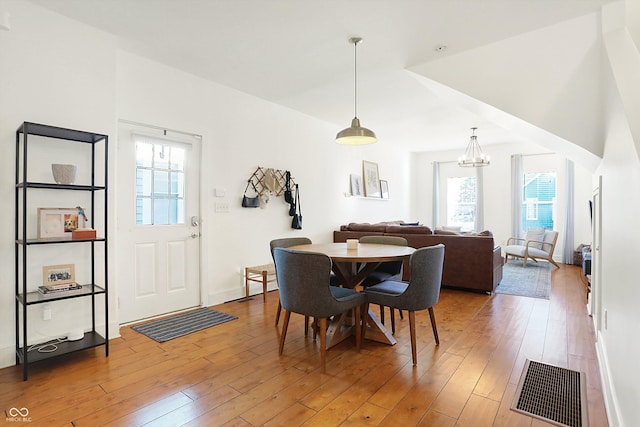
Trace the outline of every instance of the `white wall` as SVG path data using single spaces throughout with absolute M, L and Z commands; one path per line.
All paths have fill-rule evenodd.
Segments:
M 600 249 L 602 278 L 600 285 L 603 317 L 606 310 L 606 325 L 602 321 L 598 333 L 598 352 L 605 386 L 604 391 L 611 425 L 635 426 L 640 418 L 640 370 L 636 367 L 640 353 L 640 341 L 638 337 L 640 289 L 637 278 L 638 246 L 640 239 L 640 230 L 635 226 L 640 208 L 640 163 L 639 159 L 640 135 L 631 131 L 640 129 L 640 95 L 637 78 L 640 53 L 623 25 L 621 28 L 605 28 L 605 47 L 606 119 L 607 128 L 605 149 L 602 164 L 597 173 L 602 175 L 602 244 Z M 636 4 L 623 13 L 627 23 L 633 22 L 632 32 L 640 26 L 640 17 L 637 13 L 638 8 Z M 619 5 L 612 5 L 606 12 L 617 13 Z
M 112 37 L 76 22 L 68 20 L 28 2 L 1 0 L 0 10 L 10 13 L 11 31 L 0 30 L 0 144 L 3 154 L 0 158 L 0 195 L 5 202 L 5 209 L 0 222 L 0 265 L 6 276 L 0 286 L 0 367 L 15 363 L 14 294 L 14 212 L 13 203 L 15 192 L 15 132 L 23 120 L 108 134 L 113 134 L 115 127 L 115 64 L 116 42 Z M 41 322 L 42 305 L 30 307 L 30 342 L 41 342 L 68 332 L 80 321 L 88 322 L 89 313 L 86 301 L 72 305 L 63 300 L 51 304 L 52 315 L 58 322 Z M 45 176 L 50 170 L 50 163 L 65 163 L 58 150 L 52 150 L 52 157 L 29 166 L 44 171 Z M 29 252 L 36 268 L 56 263 L 58 259 L 47 256 L 31 247 Z M 53 252 L 64 251 L 61 247 Z

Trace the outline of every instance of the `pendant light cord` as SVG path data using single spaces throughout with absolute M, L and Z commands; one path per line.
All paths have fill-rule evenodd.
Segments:
M 354 41 L 354 117 L 357 117 L 357 46 L 359 42 L 360 41 Z

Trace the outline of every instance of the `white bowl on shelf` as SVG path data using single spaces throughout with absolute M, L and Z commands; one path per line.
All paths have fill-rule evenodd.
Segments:
M 69 185 L 74 183 L 77 177 L 77 165 L 71 164 L 51 164 L 54 181 L 59 184 L 65 184 Z

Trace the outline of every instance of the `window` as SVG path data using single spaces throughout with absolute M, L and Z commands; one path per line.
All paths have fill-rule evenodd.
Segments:
M 476 211 L 477 181 L 475 176 L 469 176 L 465 177 L 449 177 L 447 180 L 447 226 L 459 226 L 464 230 L 474 230 Z
M 534 228 L 554 229 L 556 205 L 556 173 L 552 172 L 538 172 L 536 173 L 524 173 L 524 180 L 523 195 L 522 222 L 523 230 Z
M 167 225 L 184 224 L 184 170 L 185 152 L 183 148 L 155 143 L 136 142 L 136 224 L 147 225 Z

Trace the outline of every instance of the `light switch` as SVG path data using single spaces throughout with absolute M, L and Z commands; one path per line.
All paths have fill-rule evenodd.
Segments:
M 226 189 L 222 188 L 215 188 L 214 194 L 215 192 L 215 197 L 225 197 L 226 195 Z
M 229 211 L 229 203 L 227 202 L 216 202 L 215 205 L 215 212 L 218 213 L 228 213 Z

